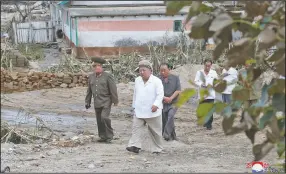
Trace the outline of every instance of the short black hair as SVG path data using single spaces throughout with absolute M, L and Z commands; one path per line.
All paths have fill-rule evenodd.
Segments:
M 160 64 L 160 68 L 162 66 L 167 66 L 169 68 L 167 69 L 172 69 L 173 67 L 168 63 L 164 62 Z
M 213 63 L 211 59 L 205 59 L 204 62 L 205 65 L 207 62 L 210 62 L 212 65 Z

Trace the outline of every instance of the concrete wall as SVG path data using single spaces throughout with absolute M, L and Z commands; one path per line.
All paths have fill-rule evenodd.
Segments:
M 78 18 L 78 31 L 79 47 L 101 47 L 136 46 L 140 46 L 145 45 L 150 42 L 154 42 L 168 44 L 163 42 L 169 41 L 172 42 L 181 32 L 173 32 L 174 20 L 181 20 L 183 21 L 185 17 L 179 15 L 174 17 L 162 16 L 156 16 L 147 17 L 149 16 L 128 17 L 100 18 L 93 17 L 87 18 Z M 188 25 L 188 31 L 191 26 Z

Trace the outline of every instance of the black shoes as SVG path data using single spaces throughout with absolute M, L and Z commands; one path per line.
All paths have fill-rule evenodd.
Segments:
M 96 141 L 100 142 L 111 143 L 111 140 L 113 139 L 108 139 L 100 138 L 100 139 Z
M 212 126 L 208 126 L 205 124 L 204 123 L 203 127 L 206 127 L 207 130 L 212 130 Z
M 126 150 L 130 152 L 137 153 L 138 154 L 140 149 L 142 148 L 138 148 L 134 146 L 130 146 L 132 147 L 127 147 Z

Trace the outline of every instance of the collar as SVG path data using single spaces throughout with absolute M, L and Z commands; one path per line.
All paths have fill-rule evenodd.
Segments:
M 151 74 L 147 82 L 146 83 L 146 84 L 151 83 L 152 83 L 154 78 L 152 77 L 154 77 L 153 74 Z M 144 81 L 142 77 L 140 75 L 140 81 L 144 83 Z
M 210 69 L 209 73 L 208 72 L 208 76 L 210 74 L 213 74 L 214 70 Z M 200 70 L 203 75 L 206 75 L 204 71 L 204 69 Z

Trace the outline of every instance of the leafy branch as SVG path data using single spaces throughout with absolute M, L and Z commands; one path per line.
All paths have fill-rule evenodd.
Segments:
M 223 118 L 222 125 L 225 135 L 232 135 L 243 132 L 252 141 L 254 160 L 262 160 L 275 146 L 279 157 L 285 157 L 285 79 L 280 79 L 279 76 L 285 76 L 285 2 L 253 1 L 242 2 L 243 4 L 242 9 L 247 13 L 239 16 L 224 8 L 219 7 L 211 3 L 208 4 L 196 1 L 167 1 L 167 15 L 173 15 L 177 13 L 186 6 L 190 6 L 189 13 L 186 18 L 185 24 L 193 18 L 192 23 L 191 31 L 189 35 L 190 39 L 204 39 L 213 38 L 216 45 L 212 56 L 215 61 L 226 51 L 227 65 L 233 67 L 238 68 L 245 65 L 246 63 L 251 64 L 249 68 L 239 70 L 239 79 L 236 86 L 232 92 L 232 100 L 230 104 L 218 102 L 213 104 L 206 103 L 200 104 L 197 109 L 198 124 L 200 125 L 206 122 L 214 112 L 219 113 Z M 264 83 L 259 89 L 255 86 L 261 79 L 263 74 L 268 73 L 270 68 L 277 75 L 273 76 L 270 84 Z M 189 98 L 195 94 L 193 89 L 187 89 L 181 93 L 177 106 L 182 106 Z M 214 90 L 219 93 L 225 90 L 226 86 L 225 81 L 218 79 L 213 86 Z M 267 139 L 261 144 L 255 144 L 255 136 L 257 132 L 266 132 Z M 242 32 L 242 39 L 233 42 L 232 33 L 233 29 Z M 265 53 L 272 47 L 276 47 L 276 51 L 269 56 Z M 234 125 L 236 116 L 242 118 L 240 123 Z M 200 96 L 208 95 L 205 89 L 200 91 Z M 258 19 L 254 24 L 254 19 Z M 231 43 L 231 48 L 228 47 Z M 262 68 L 266 65 L 267 68 Z

